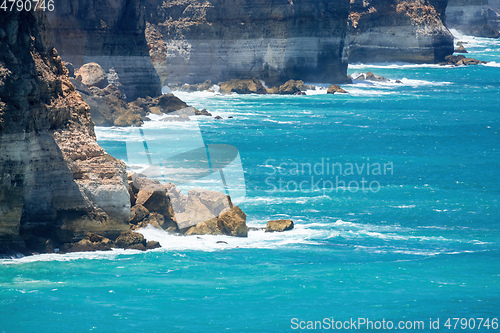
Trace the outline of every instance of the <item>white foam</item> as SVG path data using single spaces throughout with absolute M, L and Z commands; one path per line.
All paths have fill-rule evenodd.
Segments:
M 494 62 L 496 61 L 492 61 L 485 64 L 482 64 L 482 66 L 493 67 L 498 67 L 496 68 L 500 67 L 500 63 Z

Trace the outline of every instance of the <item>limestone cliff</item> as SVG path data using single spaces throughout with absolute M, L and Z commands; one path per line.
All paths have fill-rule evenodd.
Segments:
M 42 14 L 28 12 L 0 13 L 0 252 L 32 250 L 43 250 L 44 246 L 52 246 L 81 239 L 89 230 L 112 238 L 128 228 L 130 204 L 124 164 L 110 156 L 97 144 L 87 105 L 75 91 L 67 76 L 67 71 L 54 48 L 50 47 L 45 18 Z
M 275 85 L 293 79 L 317 82 L 346 82 L 347 61 L 343 52 L 349 8 L 349 0 L 170 0 L 146 0 L 147 37 L 153 62 L 163 82 L 170 83 L 199 83 L 208 80 L 219 82 L 236 78 L 249 79 L 254 78 L 265 80 L 268 85 Z
M 500 0 L 449 0 L 446 10 L 447 25 L 451 28 L 454 28 L 466 34 L 482 37 L 498 37 L 498 31 L 500 28 Z
M 128 101 L 147 96 L 155 97 L 161 93 L 160 81 L 152 65 L 145 37 L 144 0 L 66 0 L 57 2 L 54 12 L 46 12 L 54 33 L 54 45 L 64 60 L 72 63 L 75 67 L 79 67 L 86 63 L 96 62 L 102 66 L 106 72 L 113 73 L 122 85 Z
M 349 44 L 349 62 L 396 62 L 429 63 L 444 61 L 445 57 L 453 53 L 453 37 L 443 23 L 443 18 L 447 0 L 351 0 Z

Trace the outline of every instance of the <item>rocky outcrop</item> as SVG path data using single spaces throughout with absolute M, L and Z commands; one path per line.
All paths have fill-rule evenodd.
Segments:
M 348 57 L 350 63 L 363 62 L 399 62 L 422 63 L 434 63 L 443 61 L 446 56 L 453 53 L 453 37 L 443 23 L 443 16 L 447 0 L 351 0 L 351 10 L 349 24 L 350 25 Z
M 46 12 L 53 30 L 54 44 L 64 60 L 70 62 L 76 67 L 93 62 L 97 63 L 103 68 L 105 72 L 115 76 L 123 86 L 127 101 L 132 101 L 140 97 L 150 96 L 154 97 L 161 94 L 161 86 L 159 78 L 151 62 L 147 43 L 145 37 L 144 0 L 66 0 L 56 4 L 54 12 Z
M 139 98 L 134 101 L 127 103 L 123 91 L 113 84 L 109 84 L 109 81 L 101 82 L 103 72 L 99 64 L 85 64 L 77 73 L 77 78 L 71 81 L 84 100 L 89 106 L 92 119 L 97 126 L 141 126 L 150 114 L 155 114 L 160 115 L 174 112 L 181 113 L 185 109 L 193 109 L 195 115 L 211 115 L 207 112 L 203 112 L 188 106 L 187 104 L 172 94 L 165 94 L 158 97 L 153 97 Z M 87 78 L 83 78 L 80 74 L 87 65 L 91 65 L 92 71 L 85 71 Z M 104 89 L 98 88 L 105 84 L 108 85 Z
M 344 38 L 346 34 L 349 0 L 330 1 L 324 0 L 297 0 L 293 1 L 271 0 L 169 0 L 165 1 L 145 0 L 148 24 L 146 34 L 150 49 L 151 57 L 163 83 L 199 83 L 208 80 L 215 82 L 227 81 L 235 78 L 242 79 L 256 78 L 265 81 L 268 86 L 280 85 L 290 79 L 298 79 L 315 82 L 346 82 L 347 63 L 344 51 Z
M 500 21 L 500 1 L 496 0 L 449 0 L 446 10 L 446 21 L 448 27 L 456 29 L 465 34 L 481 37 L 497 38 L 499 37 Z
M 275 220 L 271 221 L 268 221 L 267 226 L 265 231 L 268 232 L 282 232 L 292 230 L 294 227 L 294 222 L 291 220 Z
M 333 84 L 327 90 L 327 94 L 344 93 L 349 93 L 337 85 Z
M 27 242 L 39 243 L 45 239 L 46 249 L 63 243 L 78 241 L 86 237 L 87 232 L 93 232 L 113 239 L 129 227 L 130 201 L 126 185 L 125 164 L 109 155 L 97 144 L 88 107 L 76 92 L 68 77 L 68 73 L 55 49 L 50 46 L 45 18 L 42 14 L 30 12 L 14 12 L 2 15 L 0 22 L 0 248 L 0 252 L 15 251 L 26 251 Z
M 439 64 L 442 65 L 452 65 L 456 66 L 467 65 L 471 65 L 486 64 L 487 62 L 479 60 L 472 58 L 467 58 L 463 55 L 452 55 L 446 57 L 445 62 Z
M 203 222 L 201 222 L 190 228 L 185 233 L 186 236 L 193 235 L 205 235 L 209 234 L 214 235 L 224 235 L 238 237 L 248 237 L 248 228 L 246 224 L 246 214 L 237 206 L 233 206 L 232 208 L 219 216 Z
M 222 83 L 220 87 L 220 92 L 227 94 L 231 93 L 244 94 L 266 94 L 267 90 L 260 81 L 254 78 L 255 79 L 235 79 Z

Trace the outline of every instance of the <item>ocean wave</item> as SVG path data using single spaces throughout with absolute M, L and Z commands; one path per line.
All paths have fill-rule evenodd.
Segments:
M 399 69 L 412 68 L 443 68 L 448 66 L 443 66 L 436 64 L 416 64 L 401 62 L 394 62 L 392 63 L 363 63 L 349 64 L 347 69 L 365 69 L 369 68 L 390 69 L 396 69 L 401 68 Z
M 500 67 L 500 63 L 494 62 L 496 61 L 492 61 L 485 64 L 482 64 L 482 66 L 491 67 L 498 67 L 496 68 Z

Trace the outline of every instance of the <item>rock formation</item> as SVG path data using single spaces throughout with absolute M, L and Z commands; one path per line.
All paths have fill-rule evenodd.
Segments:
M 294 229 L 294 222 L 291 220 L 275 220 L 271 221 L 268 221 L 265 232 L 281 232 L 288 231 Z
M 449 0 L 446 10 L 446 19 L 448 27 L 457 29 L 458 30 L 465 34 L 481 37 L 499 38 L 500 20 L 500 1 L 496 0 Z
M 399 62 L 422 63 L 432 63 L 444 61 L 445 57 L 453 53 L 453 37 L 444 25 L 442 19 L 446 6 L 447 0 L 351 0 L 350 26 L 348 55 L 350 63 L 361 62 Z
M 168 83 L 200 83 L 208 80 L 219 82 L 236 78 L 241 79 L 249 79 L 256 78 L 265 81 L 269 86 L 281 84 L 290 79 L 297 79 L 316 82 L 346 82 L 347 60 L 344 53 L 344 38 L 346 34 L 349 0 L 330 1 L 326 0 L 296 0 L 292 1 L 272 0 L 171 0 L 162 1 L 145 0 L 148 24 L 146 33 L 152 60 L 163 82 Z
M 55 49 L 50 46 L 45 18 L 42 14 L 30 12 L 14 12 L 1 15 L 0 26 L 0 252 L 23 250 L 42 244 L 53 246 L 63 243 L 77 241 L 84 238 L 87 232 L 94 232 L 113 239 L 127 229 L 130 210 L 130 202 L 126 184 L 125 164 L 107 154 L 97 143 L 88 108 L 69 80 L 68 73 Z
M 115 76 L 123 86 L 127 101 L 132 101 L 140 97 L 150 96 L 154 97 L 161 94 L 161 85 L 157 73 L 152 65 L 145 37 L 144 0 L 66 0 L 58 2 L 53 12 L 46 12 L 53 30 L 55 46 L 62 58 L 77 67 L 93 62 L 98 63 L 108 73 Z

